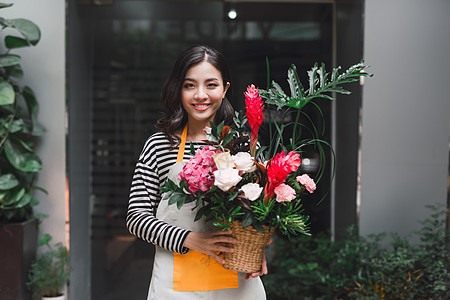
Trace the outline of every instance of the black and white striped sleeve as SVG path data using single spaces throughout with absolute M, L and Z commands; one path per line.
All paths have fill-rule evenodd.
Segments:
M 162 180 L 158 164 L 158 148 L 155 144 L 155 139 L 150 138 L 146 143 L 137 163 L 132 180 L 126 221 L 128 230 L 134 235 L 148 242 L 159 246 L 173 252 L 178 252 L 184 254 L 190 250 L 183 246 L 186 238 L 190 231 L 169 224 L 160 219 L 156 218 L 156 211 L 161 198 L 159 188 Z

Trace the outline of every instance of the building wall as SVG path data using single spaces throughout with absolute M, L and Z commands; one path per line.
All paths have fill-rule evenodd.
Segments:
M 43 221 L 41 228 L 44 233 L 51 233 L 55 242 L 65 242 L 66 238 L 65 225 L 66 210 L 65 193 L 66 189 L 65 108 L 65 1 L 53 0 L 38 1 L 34 0 L 12 1 L 13 7 L 1 9 L 2 18 L 26 18 L 36 23 L 40 28 L 42 36 L 41 40 L 35 47 L 13 50 L 22 57 L 24 73 L 24 84 L 29 85 L 34 91 L 40 106 L 38 121 L 48 130 L 37 146 L 37 153 L 43 162 L 43 169 L 36 184 L 48 191 L 48 195 L 36 191 L 35 196 L 40 200 L 40 204 L 36 208 L 36 212 L 48 215 Z
M 419 221 L 429 216 L 430 211 L 423 206 L 427 204 L 446 203 L 447 195 L 450 102 L 448 88 L 450 81 L 450 61 L 448 57 L 450 50 L 450 20 L 448 16 L 450 9 L 450 2 L 446 0 L 432 0 L 428 1 L 414 0 L 365 0 L 364 58 L 375 77 L 366 80 L 363 93 L 362 133 L 361 150 L 361 199 L 359 224 L 361 234 L 384 232 L 397 232 L 401 234 L 407 234 L 420 227 Z

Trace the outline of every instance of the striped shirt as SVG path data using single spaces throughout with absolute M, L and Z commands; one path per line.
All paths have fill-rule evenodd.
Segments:
M 159 132 L 152 135 L 146 142 L 137 162 L 132 181 L 129 200 L 127 218 L 126 222 L 128 230 L 134 235 L 144 240 L 173 252 L 178 252 L 183 254 L 187 253 L 189 249 L 183 247 L 186 237 L 190 231 L 176 226 L 171 225 L 162 220 L 156 218 L 156 213 L 161 197 L 160 187 L 165 184 L 170 167 L 176 163 L 178 148 L 172 149 L 166 136 Z M 190 159 L 190 144 L 186 142 L 184 160 Z M 197 151 L 205 143 L 194 143 L 194 147 Z

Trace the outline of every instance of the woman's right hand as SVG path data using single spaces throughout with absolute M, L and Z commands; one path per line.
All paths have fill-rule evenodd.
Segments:
M 233 244 L 236 243 L 236 239 L 230 236 L 232 230 L 224 231 L 219 230 L 214 232 L 190 232 L 187 236 L 185 241 L 184 246 L 193 250 L 209 255 L 213 258 L 219 263 L 224 264 L 225 262 L 222 258 L 217 255 L 214 251 L 228 252 L 232 252 L 235 250 L 232 248 L 226 247 L 221 243 L 229 243 Z

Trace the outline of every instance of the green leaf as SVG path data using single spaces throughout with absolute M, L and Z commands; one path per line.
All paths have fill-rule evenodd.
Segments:
M 230 142 L 233 138 L 234 133 L 232 132 L 230 133 L 224 137 L 222 145 L 225 146 Z
M 5 72 L 8 77 L 11 77 L 18 80 L 22 79 L 24 73 L 22 68 L 19 63 L 18 65 L 15 65 L 8 67 L 5 68 Z
M 250 226 L 252 223 L 252 217 L 251 213 L 247 213 L 242 221 L 242 227 L 244 228 Z
M 16 141 L 12 138 L 8 138 L 5 142 L 5 152 L 9 162 L 17 169 L 26 172 L 39 172 L 42 168 L 42 164 L 39 158 L 33 153 L 26 150 L 20 142 Z
M 2 54 L 4 55 L 0 55 L 0 67 L 7 67 L 20 64 L 21 60 L 21 57 L 17 55 L 9 54 Z
M 267 89 L 271 88 L 270 87 L 270 69 L 269 60 L 267 56 L 266 57 L 266 64 L 267 80 Z
M 42 246 L 48 244 L 52 239 L 51 235 L 47 234 L 46 234 L 42 235 L 42 236 L 39 241 L 39 246 Z
M 28 194 L 24 194 L 22 198 L 17 202 L 16 207 L 17 208 L 21 208 L 31 203 L 32 199 L 32 197 L 31 195 L 27 193 Z
M 15 187 L 19 184 L 19 182 L 13 174 L 5 174 L 0 176 L 0 190 L 9 190 Z
M 10 7 L 14 4 L 11 3 L 0 3 L 0 9 Z
M 272 85 L 280 95 L 287 97 L 285 93 L 281 87 L 277 82 L 273 81 L 272 80 Z
M 222 121 L 219 125 L 218 124 L 216 128 L 216 132 L 215 136 L 218 137 L 219 137 L 223 130 L 223 128 L 225 125 L 224 121 Z
M 40 203 L 39 199 L 38 199 L 34 197 L 33 196 L 30 202 L 30 205 L 33 206 L 35 206 L 39 204 Z
M 319 80 L 317 79 L 316 74 L 318 68 L 318 64 L 316 62 L 313 67 L 310 71 L 307 72 L 309 79 L 309 88 L 308 95 L 313 95 L 316 89 L 316 86 Z
M 197 212 L 195 218 L 194 217 L 194 222 L 199 220 L 203 217 L 206 207 L 201 207 Z
M 30 44 L 27 40 L 19 37 L 11 36 L 6 36 L 5 39 L 5 46 L 9 49 L 19 48 L 24 47 L 28 47 Z
M 45 127 L 37 122 L 33 124 L 33 128 L 31 134 L 34 136 L 42 136 L 46 131 Z
M 253 222 L 252 226 L 259 232 L 261 233 L 265 233 L 265 231 L 263 227 L 257 222 Z
M 39 109 L 39 105 L 36 99 L 34 92 L 30 87 L 26 86 L 22 89 L 22 94 L 25 100 L 31 117 L 33 121 L 37 118 L 38 113 Z
M 186 197 L 180 197 L 180 199 L 177 203 L 177 208 L 180 209 L 181 209 L 182 205 L 183 206 L 186 201 Z
M 173 205 L 173 204 L 178 202 L 180 200 L 181 196 L 181 194 L 179 193 L 172 193 L 170 198 L 169 201 L 169 205 Z
M 320 68 L 317 71 L 318 76 L 319 74 L 319 86 L 320 88 L 324 88 L 327 80 L 328 74 L 325 69 L 325 67 L 324 63 L 322 63 Z
M 9 200 L 10 201 L 6 202 L 5 207 L 14 208 L 15 208 L 17 204 L 22 198 L 25 194 L 25 189 L 23 188 L 19 188 L 21 189 L 16 189 L 5 195 L 4 195 L 7 200 Z
M 195 152 L 196 154 L 195 149 L 195 148 L 193 143 L 190 143 L 190 155 L 195 156 Z
M 327 91 L 330 92 L 335 92 L 343 94 L 351 94 L 351 92 L 346 90 L 341 87 L 339 87 L 335 86 L 337 87 L 328 88 Z
M 20 32 L 24 38 L 28 40 L 32 45 L 36 45 L 39 41 L 41 37 L 41 33 L 39 27 L 33 22 L 29 20 L 21 18 L 17 18 L 19 19 L 14 19 L 10 20 L 12 26 Z
M 339 65 L 338 67 L 334 68 L 332 72 L 331 82 L 332 82 L 336 81 L 339 75 L 338 72 L 341 68 Z
M 235 191 L 229 194 L 228 201 L 232 201 L 236 198 L 239 193 L 238 189 L 237 191 L 236 189 Z
M 30 152 L 33 152 L 32 145 L 31 143 L 29 144 L 22 140 L 17 138 L 13 139 L 20 144 L 24 149 Z
M 13 104 L 15 100 L 15 93 L 13 88 L 12 85 L 2 79 L 0 79 L 0 105 L 6 105 Z
M 214 122 L 210 121 L 211 132 L 211 136 L 212 135 L 217 138 L 218 136 L 218 132 L 216 124 Z
M 304 90 L 303 86 L 300 81 L 298 75 L 297 70 L 295 65 L 291 65 L 291 66 L 288 70 L 288 82 L 290 87 L 291 93 L 291 97 L 294 98 L 303 98 L 304 96 Z

